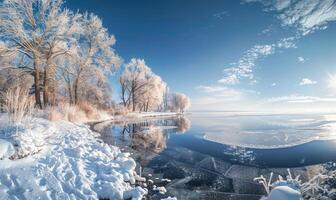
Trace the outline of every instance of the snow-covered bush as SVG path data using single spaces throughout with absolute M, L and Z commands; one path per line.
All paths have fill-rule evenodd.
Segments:
M 301 189 L 304 199 L 314 200 L 318 199 L 322 199 L 327 200 L 336 199 L 336 164 L 332 162 L 323 165 L 320 170 L 318 174 L 316 175 L 307 182 L 302 184 Z
M 9 122 L 14 124 L 21 123 L 24 118 L 29 117 L 31 116 L 34 105 L 32 97 L 29 95 L 29 91 L 30 90 L 19 87 L 12 87 L 14 88 L 9 88 L 6 92 L 2 93 L 1 96 L 4 102 L 5 111 L 9 114 L 8 115 Z
M 272 183 L 273 173 L 270 174 L 269 180 L 267 180 L 262 174 L 260 177 L 256 177 L 253 181 L 257 181 L 261 184 L 262 184 L 265 189 L 265 190 L 268 195 L 268 196 L 262 199 L 267 200 L 300 200 L 301 198 L 301 194 L 300 190 L 301 182 L 298 175 L 294 179 L 289 169 L 288 170 L 288 174 L 286 178 L 285 178 L 280 175 L 278 176 L 278 180 Z

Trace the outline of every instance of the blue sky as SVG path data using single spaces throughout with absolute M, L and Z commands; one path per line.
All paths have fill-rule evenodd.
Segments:
M 117 39 L 115 50 L 127 63 L 132 57 L 143 58 L 156 74 L 160 75 L 168 84 L 171 90 L 185 93 L 191 97 L 192 110 L 223 110 L 300 111 L 331 111 L 332 107 L 336 107 L 336 78 L 332 78 L 336 71 L 336 0 L 244 0 L 240 1 L 236 0 L 172 0 L 168 1 L 156 0 L 69 0 L 65 6 L 74 10 L 93 12 L 102 18 L 104 24 Z M 113 84 L 116 98 L 118 93 L 117 76 L 113 76 L 110 80 Z

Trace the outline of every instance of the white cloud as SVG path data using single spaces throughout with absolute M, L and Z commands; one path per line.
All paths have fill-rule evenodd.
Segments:
M 229 85 L 234 85 L 239 83 L 240 82 L 237 76 L 237 74 L 231 73 L 233 74 L 229 74 L 225 77 L 219 80 L 218 79 L 218 83 Z
M 327 79 L 328 84 L 328 88 L 329 88 L 332 95 L 335 95 L 336 93 L 336 74 L 328 74 L 328 81 Z
M 300 57 L 297 58 L 299 63 L 304 63 L 305 61 L 305 59 L 304 58 L 300 56 Z
M 315 81 L 307 78 L 303 78 L 300 82 L 299 84 L 300 86 L 307 85 L 312 85 L 318 83 Z
M 251 80 L 254 78 L 253 73 L 253 69 L 258 61 L 259 60 L 269 55 L 274 54 L 277 50 L 281 49 L 294 48 L 296 47 L 295 42 L 295 37 L 289 37 L 280 40 L 276 43 L 263 45 L 256 45 L 247 51 L 246 52 L 243 57 L 236 62 L 231 64 L 231 67 L 224 69 L 224 77 L 219 80 L 218 79 L 218 83 L 229 85 L 234 85 L 240 83 L 240 79 L 246 78 Z
M 286 102 L 289 103 L 308 103 L 325 102 L 336 102 L 336 98 L 329 98 L 323 97 L 309 96 L 291 95 L 290 96 L 286 96 L 274 97 L 267 99 L 266 100 L 267 103 Z
M 278 84 L 275 83 L 272 83 L 271 86 L 274 87 Z
M 262 3 L 266 7 L 265 11 L 272 11 L 277 12 L 277 17 L 281 22 L 283 26 L 291 26 L 296 28 L 302 36 L 312 32 L 316 30 L 325 29 L 328 22 L 335 21 L 336 19 L 336 4 L 335 0 L 303 0 L 299 1 L 287 0 L 244 0 L 244 2 L 252 3 L 257 2 Z
M 206 93 L 207 98 L 205 99 L 212 100 L 216 100 L 214 99 L 221 100 L 228 100 L 233 101 L 240 100 L 241 96 L 242 96 L 242 92 L 235 89 L 221 86 L 205 86 L 201 85 L 195 88 L 199 90 L 203 93 Z

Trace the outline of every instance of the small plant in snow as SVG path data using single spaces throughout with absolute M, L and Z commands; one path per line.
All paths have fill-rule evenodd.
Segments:
M 319 174 L 315 176 L 307 182 L 303 183 L 301 187 L 301 192 L 307 196 L 314 196 L 317 192 L 328 193 L 328 190 L 322 186 L 324 184 L 322 184 L 328 177 L 329 176 L 319 173 L 321 174 Z
M 301 185 L 301 181 L 299 180 L 300 176 L 299 175 L 294 178 L 293 177 L 289 169 L 287 169 L 288 173 L 288 174 L 285 178 L 280 175 L 278 176 L 278 180 L 277 180 L 274 182 L 272 182 L 273 172 L 271 172 L 268 182 L 267 179 L 262 175 L 259 177 L 254 178 L 254 181 L 257 181 L 264 187 L 267 194 L 271 194 L 270 193 L 273 187 L 274 188 L 280 186 L 287 186 L 295 190 L 299 190 Z
M 287 186 L 295 190 L 299 190 L 300 189 L 301 181 L 299 178 L 300 178 L 300 175 L 299 175 L 294 178 L 293 178 L 291 173 L 289 169 L 287 169 L 288 173 L 285 180 L 280 174 L 277 181 L 271 184 L 273 188 L 279 186 Z
M 254 181 L 258 181 L 259 184 L 263 185 L 264 188 L 267 194 L 269 194 L 271 189 L 271 183 L 273 175 L 273 172 L 271 172 L 268 182 L 267 179 L 262 175 L 259 177 L 254 178 Z

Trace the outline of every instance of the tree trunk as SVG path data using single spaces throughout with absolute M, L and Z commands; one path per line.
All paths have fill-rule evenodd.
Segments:
M 49 95 L 48 97 L 49 93 L 49 66 L 48 64 L 45 68 L 44 74 L 43 87 L 44 85 L 43 90 L 43 101 L 45 108 L 48 104 L 49 106 Z
M 134 112 L 136 110 L 136 106 L 135 91 L 135 85 L 133 80 L 132 85 L 132 105 L 133 103 L 132 107 L 133 105 L 132 111 Z
M 35 92 L 35 98 L 36 106 L 41 109 L 42 109 L 42 106 L 40 94 L 40 78 L 39 61 L 38 59 L 35 55 L 34 62 L 34 76 Z
M 78 76 L 75 80 L 74 87 L 74 100 L 75 102 L 73 103 L 77 104 L 78 102 L 78 84 L 79 80 Z
M 72 104 L 73 104 L 73 99 L 72 94 L 71 83 L 69 82 L 67 82 L 68 86 L 69 99 L 69 103 Z

